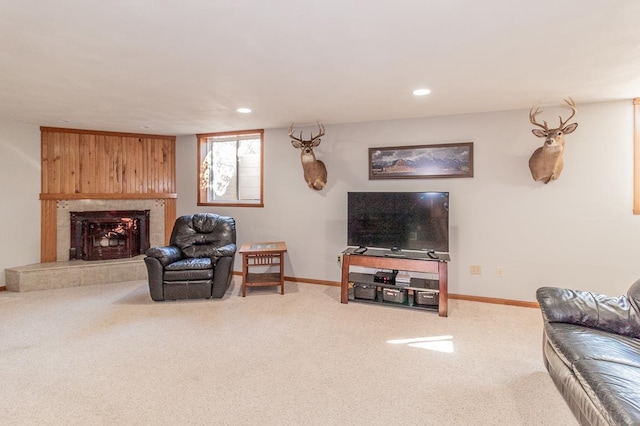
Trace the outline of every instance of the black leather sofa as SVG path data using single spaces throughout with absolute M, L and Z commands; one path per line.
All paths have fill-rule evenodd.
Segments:
M 236 224 L 233 218 L 210 213 L 199 213 L 179 217 L 174 224 L 169 246 L 153 247 L 146 251 L 145 263 L 147 267 L 149 288 L 151 297 L 154 301 L 205 298 L 222 298 L 232 279 L 236 248 Z
M 551 377 L 580 424 L 585 425 L 640 425 L 640 279 L 632 285 L 624 296 L 613 297 L 582 291 L 551 287 L 542 287 L 536 291 L 544 322 L 543 341 L 543 356 L 545 365 Z

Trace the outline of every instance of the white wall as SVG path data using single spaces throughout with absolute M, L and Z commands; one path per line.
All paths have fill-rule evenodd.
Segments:
M 451 256 L 449 289 L 451 293 L 529 301 L 535 300 L 535 290 L 542 285 L 565 286 L 616 295 L 622 294 L 640 275 L 640 264 L 637 259 L 640 247 L 640 216 L 632 215 L 633 145 L 633 106 L 631 101 L 581 105 L 575 118 L 580 127 L 567 138 L 564 170 L 560 179 L 547 185 L 532 180 L 527 164 L 530 153 L 543 142 L 533 135 L 526 110 L 432 118 L 335 125 L 326 125 L 326 134 L 315 154 L 326 163 L 329 175 L 327 188 L 320 193 L 308 189 L 303 179 L 298 151 L 291 147 L 286 129 L 266 130 L 265 135 L 265 208 L 231 208 L 197 207 L 196 202 L 196 136 L 179 136 L 177 143 L 178 215 L 207 211 L 233 216 L 238 222 L 238 243 L 250 241 L 285 240 L 289 249 L 285 273 L 299 278 L 339 281 L 340 273 L 335 258 L 346 246 L 346 192 L 357 190 L 414 191 L 449 191 L 451 195 L 450 218 Z M 401 180 L 368 180 L 368 147 L 459 142 L 474 142 L 475 178 Z M 566 115 L 566 110 L 545 109 L 544 118 L 555 125 L 558 113 Z M 470 275 L 470 264 L 482 265 L 482 275 Z M 496 277 L 497 266 L 504 267 L 505 277 Z
M 0 286 L 5 286 L 5 278 L 4 269 L 39 262 L 40 256 L 40 206 L 39 195 L 41 188 L 40 133 L 39 127 L 0 119 L 0 198 L 2 205 L 0 209 Z
M 266 130 L 265 135 L 265 208 L 213 208 L 196 206 L 196 136 L 183 136 L 177 138 L 177 167 L 178 215 L 210 210 L 235 217 L 238 223 L 238 243 L 253 240 L 284 240 L 289 247 L 285 274 L 302 278 L 339 281 L 341 273 L 334 260 L 346 245 L 346 192 L 354 190 L 447 191 L 451 193 L 451 240 L 450 293 L 533 301 L 536 288 L 543 285 L 569 286 L 614 295 L 622 294 L 640 275 L 640 216 L 632 215 L 633 141 L 633 106 L 631 101 L 578 105 L 578 130 L 567 137 L 564 172 L 559 180 L 546 185 L 532 181 L 527 164 L 528 156 L 542 142 L 531 134 L 527 111 L 521 111 L 326 126 L 326 135 L 315 152 L 328 165 L 329 184 L 322 193 L 309 190 L 303 180 L 298 151 L 291 147 L 286 129 Z M 0 211 L 0 285 L 5 285 L 4 268 L 39 262 L 40 253 L 40 134 L 37 126 L 0 120 L 0 198 L 4 206 Z M 475 177 L 469 179 L 367 180 L 367 148 L 372 147 L 469 141 L 475 144 Z M 470 264 L 481 264 L 484 273 L 479 276 L 469 274 Z M 499 279 L 495 273 L 497 265 L 504 268 L 505 276 Z M 552 118 L 560 111 L 545 108 Z

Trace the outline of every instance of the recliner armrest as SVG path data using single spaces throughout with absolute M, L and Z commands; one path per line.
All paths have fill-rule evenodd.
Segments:
M 628 296 L 614 297 L 583 291 L 552 287 L 542 287 L 537 290 L 536 297 L 540 306 L 544 320 L 548 322 L 557 322 L 575 324 L 633 337 L 640 338 L 640 321 L 639 314 L 629 302 Z
M 212 262 L 216 262 L 219 258 L 227 256 L 234 256 L 237 249 L 237 244 L 231 243 L 226 245 L 218 247 L 214 249 L 211 255 Z
M 160 263 L 164 266 L 166 266 L 183 258 L 182 253 L 180 249 L 176 246 L 164 246 L 162 247 L 154 247 L 150 248 L 145 252 L 146 256 L 151 257 L 157 258 Z

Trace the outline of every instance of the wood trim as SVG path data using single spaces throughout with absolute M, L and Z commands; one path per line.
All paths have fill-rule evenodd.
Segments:
M 40 261 L 43 263 L 50 262 L 55 262 L 57 259 L 57 200 L 43 200 L 41 203 L 41 241 L 40 245 L 41 249 Z
M 213 207 L 260 207 L 260 208 L 264 207 L 264 203 L 225 203 L 221 202 L 209 203 L 203 202 L 205 203 L 198 202 L 197 204 L 198 206 Z
M 264 134 L 264 129 L 253 129 L 249 130 L 233 131 L 221 132 L 217 132 L 197 134 L 196 135 L 198 139 L 211 137 L 218 136 L 231 136 L 236 135 L 259 134 Z
M 173 198 L 165 200 L 164 222 L 165 236 L 165 245 L 169 245 L 170 239 L 177 216 L 176 210 L 177 200 Z
M 535 308 L 539 308 L 539 304 L 536 302 L 531 302 L 515 300 L 496 298 L 455 294 L 450 293 L 448 298 L 454 299 L 486 303 L 506 305 L 513 306 Z
M 67 200 L 90 199 L 177 199 L 177 193 L 40 193 L 40 200 Z
M 332 286 L 341 287 L 341 282 L 322 280 L 302 278 L 301 278 L 285 276 L 285 281 L 305 283 L 309 284 L 320 285 Z
M 176 136 L 164 135 L 160 135 L 137 133 L 116 132 L 106 131 L 100 131 L 81 129 L 76 129 L 62 128 L 41 126 L 40 128 L 41 132 L 51 132 L 64 133 L 83 134 L 92 135 L 113 136 L 126 137 L 143 138 L 164 139 L 176 141 Z
M 634 106 L 634 180 L 633 184 L 634 190 L 634 198 L 633 213 L 636 215 L 640 215 L 640 98 L 636 98 L 633 100 Z

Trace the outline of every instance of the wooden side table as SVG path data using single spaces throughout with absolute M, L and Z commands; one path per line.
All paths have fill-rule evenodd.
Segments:
M 239 252 L 242 256 L 242 297 L 246 297 L 246 287 L 280 286 L 282 296 L 284 293 L 284 254 L 287 250 L 285 242 L 249 242 L 242 245 Z M 279 272 L 258 272 L 250 273 L 248 268 L 255 267 L 260 267 L 265 270 L 274 265 L 278 267 Z

